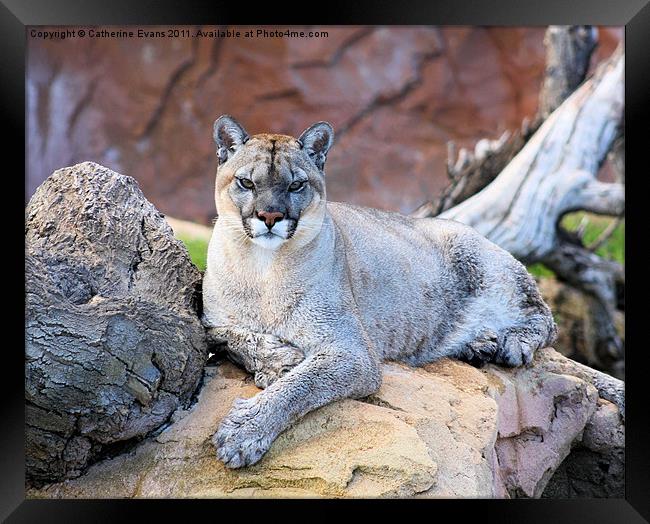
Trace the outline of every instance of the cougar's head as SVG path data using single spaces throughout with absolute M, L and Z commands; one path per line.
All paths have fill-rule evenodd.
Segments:
M 249 241 L 264 248 L 273 250 L 288 242 L 307 242 L 316 236 L 322 224 L 325 206 L 324 165 L 328 151 L 333 141 L 333 131 L 331 125 L 325 122 L 319 122 L 306 129 L 298 139 L 290 136 L 274 134 L 261 134 L 249 136 L 242 126 L 227 114 L 216 119 L 214 126 L 214 136 L 219 164 L 217 171 L 215 195 L 218 219 L 230 236 L 243 242 Z

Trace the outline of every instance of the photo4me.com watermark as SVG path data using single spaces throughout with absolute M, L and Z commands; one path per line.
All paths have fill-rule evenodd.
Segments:
M 85 38 L 93 39 L 100 38 L 133 38 L 152 39 L 175 38 L 214 38 L 218 39 L 237 38 L 253 39 L 258 38 L 327 38 L 329 35 L 328 31 L 307 29 L 247 28 L 234 29 L 212 28 L 146 28 L 118 28 L 79 27 L 60 29 L 48 29 L 32 27 L 28 29 L 28 34 L 31 38 L 49 40 L 59 40 Z

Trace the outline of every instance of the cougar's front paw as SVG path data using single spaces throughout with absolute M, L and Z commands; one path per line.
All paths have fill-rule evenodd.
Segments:
M 264 389 L 288 372 L 294 367 L 304 360 L 304 354 L 296 347 L 272 335 L 265 335 L 260 341 L 256 358 L 256 366 L 254 378 L 256 386 Z
M 238 468 L 254 464 L 259 461 L 270 447 L 274 439 L 259 417 L 260 404 L 256 397 L 248 399 L 236 399 L 230 412 L 222 421 L 212 440 L 216 450 L 217 457 L 229 468 Z

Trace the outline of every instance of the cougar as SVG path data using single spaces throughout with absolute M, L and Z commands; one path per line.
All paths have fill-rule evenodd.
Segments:
M 218 458 L 229 468 L 238 468 L 258 462 L 279 434 L 308 412 L 339 399 L 365 397 L 377 391 L 382 381 L 380 361 L 394 360 L 417 366 L 448 356 L 478 365 L 487 361 L 512 367 L 528 364 L 537 348 L 551 344 L 557 332 L 552 314 L 540 296 L 535 282 L 520 262 L 469 227 L 450 220 L 429 218 L 415 219 L 396 213 L 326 201 L 325 164 L 334 136 L 330 123 L 316 122 L 297 138 L 278 134 L 250 135 L 228 114 L 216 119 L 214 130 L 218 161 L 215 195 L 217 218 L 210 241 L 203 284 L 203 321 L 213 342 L 227 343 L 227 355 L 251 373 L 262 391 L 250 399 L 237 399 L 212 438 Z

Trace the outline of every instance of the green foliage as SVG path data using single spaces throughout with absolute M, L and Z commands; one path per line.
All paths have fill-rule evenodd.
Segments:
M 594 242 L 609 225 L 615 219 L 611 218 L 582 212 L 567 214 L 562 220 L 562 224 L 568 231 L 575 231 L 579 226 L 584 217 L 586 224 L 585 232 L 583 237 L 584 242 L 587 246 Z M 625 223 L 623 219 L 608 240 L 602 246 L 596 250 L 596 254 L 610 260 L 613 260 L 623 264 L 625 261 Z
M 555 276 L 554 272 L 541 263 L 535 263 L 527 266 L 527 270 L 536 278 L 551 278 Z
M 565 215 L 561 222 L 562 227 L 569 231 L 576 231 L 582 223 L 584 227 L 583 243 L 588 246 L 592 244 L 615 219 L 614 218 L 602 216 L 584 212 L 576 212 Z M 625 221 L 623 220 L 617 226 L 614 231 L 605 243 L 596 250 L 596 254 L 606 259 L 616 261 L 622 264 L 625 262 Z M 554 273 L 540 262 L 527 267 L 528 271 L 534 276 L 539 278 L 554 277 Z
M 208 240 L 194 237 L 192 238 L 179 235 L 178 237 L 185 245 L 190 255 L 192 261 L 201 271 L 205 271 L 206 265 L 208 242 Z

